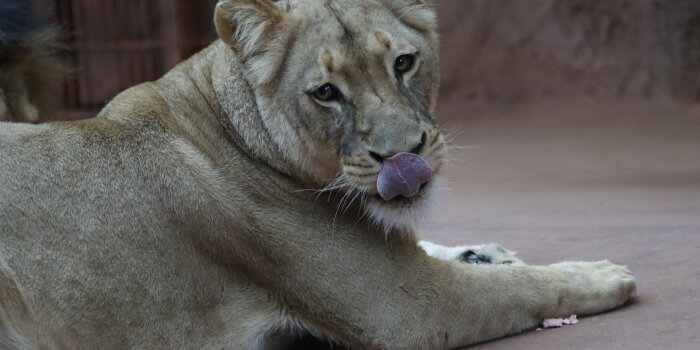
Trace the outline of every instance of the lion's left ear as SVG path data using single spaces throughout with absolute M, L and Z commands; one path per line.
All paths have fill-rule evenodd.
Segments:
M 410 26 L 422 31 L 434 31 L 437 27 L 437 16 L 435 11 L 435 7 L 437 0 L 383 0 L 386 4 L 396 15 L 401 21 Z
M 265 84 L 271 81 L 276 74 L 286 53 L 286 43 L 290 36 L 289 30 L 284 30 L 285 18 L 286 13 L 270 0 L 223 0 L 217 4 L 215 12 L 215 26 L 220 38 L 234 50 L 241 61 L 248 70 L 248 75 L 252 82 L 259 84 Z

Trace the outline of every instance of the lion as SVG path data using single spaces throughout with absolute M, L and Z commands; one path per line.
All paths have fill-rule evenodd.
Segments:
M 59 39 L 61 35 L 60 29 L 21 4 L 4 1 L 0 3 L 0 121 L 28 122 L 33 123 L 39 122 L 43 113 L 51 109 L 55 105 L 56 97 L 54 91 L 68 71 L 67 63 L 61 57 L 62 49 Z
M 218 3 L 214 16 L 219 39 L 156 81 L 135 86 L 117 95 L 94 119 L 33 125 L 0 123 L 0 346 L 4 349 L 271 349 L 302 333 L 357 349 L 452 349 L 532 329 L 544 318 L 594 314 L 624 305 L 636 286 L 629 269 L 607 262 L 566 262 L 545 266 L 526 265 L 498 245 L 465 246 L 453 249 L 418 240 L 414 226 L 435 196 L 447 145 L 433 116 L 439 83 L 435 4 L 426 0 L 231 0 Z

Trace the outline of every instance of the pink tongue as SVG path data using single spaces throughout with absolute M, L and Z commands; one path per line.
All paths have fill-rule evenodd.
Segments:
M 425 160 L 421 157 L 412 153 L 400 153 L 384 160 L 382 168 L 378 175 L 377 184 L 379 195 L 386 201 L 393 199 L 400 194 L 407 198 L 414 196 L 420 189 L 421 185 L 431 180 L 432 170 Z

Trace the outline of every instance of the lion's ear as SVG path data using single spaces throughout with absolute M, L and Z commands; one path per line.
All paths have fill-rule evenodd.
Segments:
M 222 0 L 217 4 L 215 12 L 215 24 L 219 37 L 235 51 L 242 63 L 246 65 L 249 70 L 249 76 L 258 83 L 265 84 L 273 78 L 283 56 L 285 39 L 288 34 L 282 29 L 285 12 L 270 0 Z
M 386 4 L 396 15 L 401 21 L 410 26 L 423 31 L 434 31 L 437 27 L 437 16 L 435 11 L 435 7 L 437 0 L 384 0 Z

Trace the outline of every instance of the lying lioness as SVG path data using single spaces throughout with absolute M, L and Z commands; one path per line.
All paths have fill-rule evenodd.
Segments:
M 358 349 L 451 349 L 533 328 L 542 318 L 598 313 L 624 304 L 635 287 L 628 269 L 605 262 L 569 262 L 546 266 L 526 266 L 497 245 L 451 248 L 425 243 L 419 248 L 413 227 L 432 196 L 447 146 L 432 116 L 438 85 L 436 20 L 432 4 L 416 0 L 237 0 L 218 3 L 215 22 L 221 39 L 155 82 L 142 84 L 115 97 L 94 120 L 38 125 L 0 124 L 0 349 L 268 349 L 285 334 L 309 332 Z M 308 189 L 321 189 L 322 199 Z

